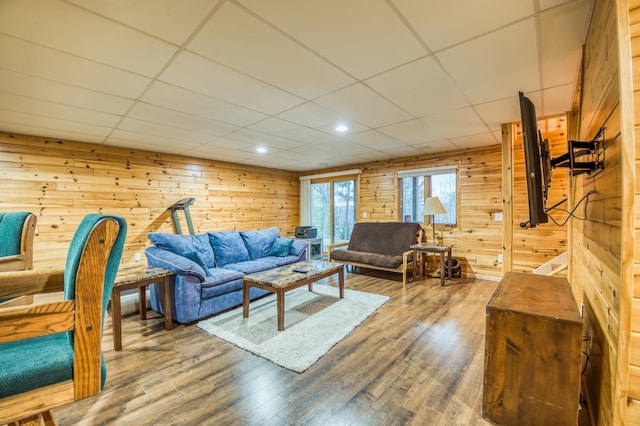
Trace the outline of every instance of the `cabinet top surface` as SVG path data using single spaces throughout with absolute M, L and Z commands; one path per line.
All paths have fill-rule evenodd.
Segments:
M 487 310 L 492 309 L 510 311 L 573 322 L 582 322 L 575 300 L 568 282 L 565 278 L 512 272 L 507 272 L 501 281 L 487 305 Z

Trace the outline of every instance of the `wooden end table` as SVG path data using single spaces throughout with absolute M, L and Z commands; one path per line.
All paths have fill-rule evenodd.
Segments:
M 137 288 L 140 302 L 140 319 L 146 320 L 146 286 L 160 282 L 162 293 L 161 299 L 164 314 L 165 330 L 171 330 L 173 326 L 172 320 L 170 283 L 174 275 L 172 271 L 156 267 L 136 267 L 119 270 L 115 280 L 111 296 L 111 306 L 114 350 L 118 351 L 122 349 L 121 327 L 121 292 L 128 289 Z
M 412 245 L 409 247 L 413 250 L 414 262 L 416 261 L 418 253 L 435 253 L 440 255 L 440 268 L 441 286 L 445 286 L 445 253 L 448 254 L 449 261 L 448 262 L 448 273 L 447 275 L 450 279 L 452 276 L 451 245 L 433 245 L 421 243 Z M 413 274 L 413 280 L 415 283 L 416 275 L 416 269 L 414 263 Z M 424 261 L 423 263 L 422 273 L 424 276 Z
M 310 291 L 312 291 L 312 284 L 322 279 L 337 273 L 339 276 L 339 297 L 344 299 L 344 265 L 337 263 L 318 260 L 307 260 L 301 262 L 256 273 L 247 275 L 243 279 L 243 318 L 248 318 L 249 314 L 250 292 L 250 287 L 257 287 L 275 293 L 277 300 L 277 313 L 278 331 L 284 330 L 284 296 L 286 292 L 303 286 L 308 285 Z M 297 271 L 307 271 L 305 272 L 295 272 Z

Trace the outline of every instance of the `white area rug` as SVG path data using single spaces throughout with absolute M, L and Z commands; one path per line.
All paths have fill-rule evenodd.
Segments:
M 345 299 L 339 299 L 339 291 L 337 287 L 315 284 L 311 293 L 305 286 L 285 294 L 285 330 L 278 332 L 275 294 L 250 303 L 249 318 L 242 318 L 242 307 L 233 310 L 212 318 L 199 322 L 197 326 L 207 332 L 285 368 L 299 373 L 303 372 L 386 302 L 390 297 L 345 289 Z

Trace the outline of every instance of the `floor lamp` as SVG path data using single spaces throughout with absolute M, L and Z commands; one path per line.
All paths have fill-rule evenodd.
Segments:
M 423 216 L 431 216 L 431 222 L 433 233 L 433 244 L 436 245 L 435 222 L 434 218 L 435 214 L 446 214 L 447 212 L 438 197 L 426 197 L 423 208 L 421 214 Z M 435 266 L 436 262 L 434 253 L 434 270 L 436 269 Z M 438 276 L 440 275 L 434 272 L 431 276 Z

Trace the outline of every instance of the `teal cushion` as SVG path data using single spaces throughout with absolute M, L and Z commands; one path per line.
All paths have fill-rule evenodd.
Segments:
M 180 255 L 196 263 L 201 266 L 207 276 L 210 276 L 210 273 L 208 267 L 197 252 L 184 252 L 186 253 L 181 253 Z
M 0 213 L 0 241 L 0 257 L 16 255 L 20 254 L 20 249 L 23 229 L 25 220 L 32 213 L 28 212 L 10 212 L 8 213 Z
M 223 232 L 209 233 L 209 239 L 215 255 L 216 262 L 216 266 L 222 267 L 228 264 L 247 261 L 250 260 L 249 254 L 241 236 L 238 231 L 221 231 Z
M 269 255 L 273 256 L 284 257 L 288 255 L 291 247 L 293 243 L 293 240 L 288 238 L 278 237 L 274 242 L 271 248 Z

